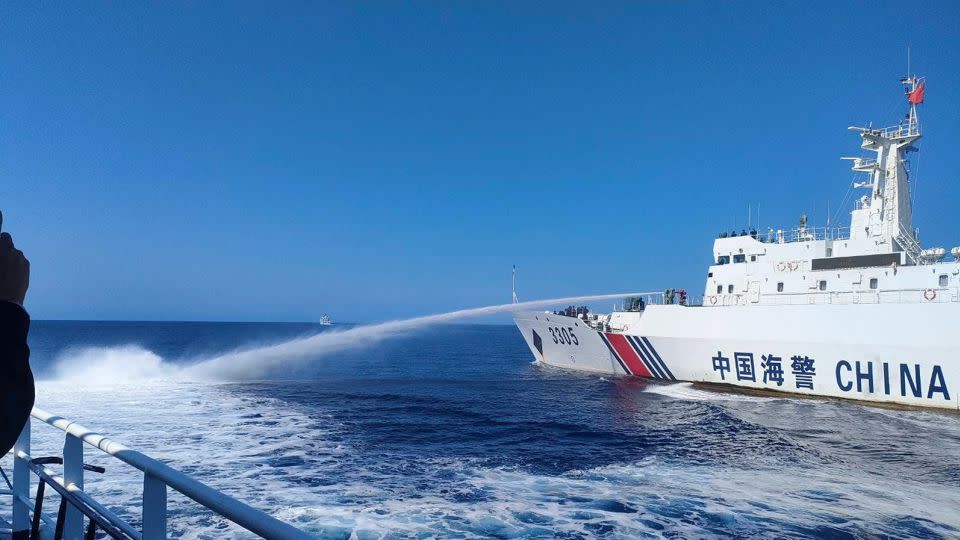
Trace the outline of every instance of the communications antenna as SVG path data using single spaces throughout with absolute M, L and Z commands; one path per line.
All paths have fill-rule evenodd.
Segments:
M 517 293 L 516 288 L 516 265 L 513 265 L 512 272 L 512 303 L 516 304 L 519 302 Z

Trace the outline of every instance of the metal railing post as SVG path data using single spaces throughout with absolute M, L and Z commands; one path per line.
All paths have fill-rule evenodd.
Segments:
M 151 474 L 145 472 L 144 479 L 142 508 L 143 534 L 143 540 L 165 540 L 167 525 L 167 486 L 163 481 Z
M 29 531 L 31 525 L 29 504 L 24 501 L 29 501 L 30 489 L 30 472 L 27 461 L 19 456 L 22 451 L 26 456 L 30 454 L 31 436 L 31 422 L 29 418 L 15 444 L 14 448 L 12 522 L 14 532 L 24 532 Z
M 72 434 L 66 433 L 63 454 L 63 460 L 64 482 L 68 488 L 72 484 L 79 489 L 83 490 L 83 441 Z M 83 514 L 76 508 L 68 503 L 64 520 L 64 540 L 83 540 Z
M 118 534 L 125 534 L 131 538 L 164 538 L 166 519 L 166 490 L 172 489 L 229 521 L 261 537 L 282 540 L 309 540 L 313 536 L 210 487 L 167 465 L 78 424 L 35 407 L 32 413 L 33 418 L 65 432 L 63 485 L 77 498 L 78 504 L 90 505 L 84 511 L 99 513 L 100 518 L 119 529 Z M 140 533 L 128 523 L 105 508 L 79 489 L 83 482 L 83 445 L 88 444 L 110 456 L 144 472 L 144 532 Z M 84 514 L 80 512 L 64 531 L 64 538 L 81 538 Z M 68 505 L 64 523 L 71 517 L 73 507 Z

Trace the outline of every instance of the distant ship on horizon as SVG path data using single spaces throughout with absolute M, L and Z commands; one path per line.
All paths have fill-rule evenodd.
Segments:
M 325 326 L 329 326 L 334 324 L 332 320 L 328 315 L 325 314 L 321 316 L 319 320 L 319 324 Z

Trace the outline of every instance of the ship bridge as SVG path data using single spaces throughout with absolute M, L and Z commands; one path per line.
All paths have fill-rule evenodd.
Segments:
M 874 152 L 875 156 L 844 157 L 852 163 L 852 171 L 866 175 L 866 181 L 855 182 L 851 187 L 870 190 L 857 200 L 852 210 L 849 227 L 809 227 L 806 216 L 801 216 L 798 226 L 789 230 L 769 228 L 765 233 L 754 230 L 720 234 L 714 243 L 712 264 L 708 273 L 704 294 L 704 306 L 771 304 L 868 303 L 901 302 L 957 302 L 960 276 L 960 247 L 951 249 L 952 261 L 944 261 L 947 251 L 943 248 L 922 249 L 917 231 L 913 228 L 908 155 L 922 135 L 917 108 L 924 100 L 925 80 L 911 75 L 901 79 L 908 105 L 905 121 L 887 128 L 849 127 L 861 136 L 861 149 Z

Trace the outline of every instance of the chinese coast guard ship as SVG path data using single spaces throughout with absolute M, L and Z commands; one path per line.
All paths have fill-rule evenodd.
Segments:
M 744 388 L 958 410 L 960 406 L 960 341 L 955 333 L 960 325 L 960 247 L 953 247 L 948 261 L 943 247 L 923 249 L 912 223 L 908 157 L 922 135 L 917 109 L 924 99 L 925 80 L 912 76 L 902 79 L 909 111 L 901 124 L 890 128 L 850 127 L 862 138 L 861 149 L 875 155 L 847 158 L 863 181 L 852 186 L 869 190 L 854 205 L 849 228 L 812 228 L 802 216 L 797 229 L 723 234 L 715 240 L 701 305 L 687 305 L 685 291 L 670 291 L 628 299 L 609 315 L 592 315 L 586 307 L 572 307 L 560 312 L 515 312 L 515 322 L 537 360 L 553 366 L 607 374 L 630 375 L 659 380 L 725 384 Z

